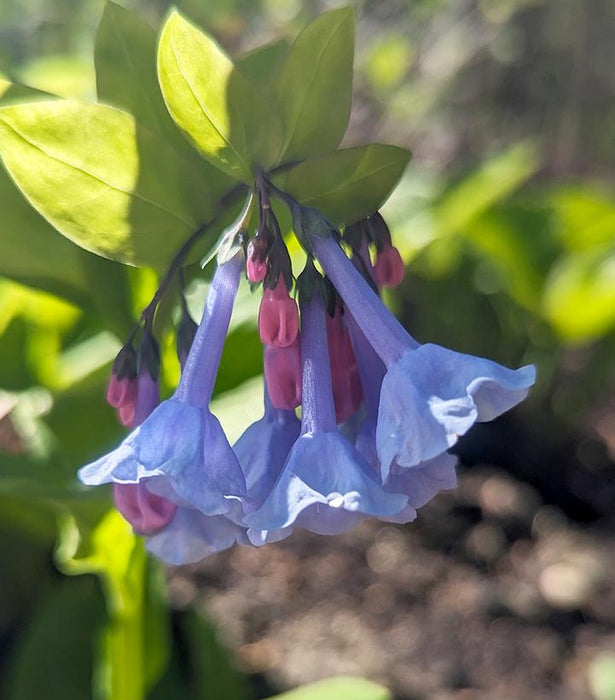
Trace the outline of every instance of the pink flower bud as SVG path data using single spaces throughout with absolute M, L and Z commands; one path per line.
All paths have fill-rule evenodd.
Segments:
M 352 366 L 343 366 L 337 365 L 332 368 L 332 385 L 336 417 L 336 422 L 339 424 L 344 422 L 350 418 L 360 409 L 363 398 L 362 388 L 358 371 L 356 365 Z
M 295 342 L 285 348 L 266 346 L 264 357 L 264 371 L 267 388 L 272 405 L 277 409 L 286 410 L 292 410 L 301 404 L 302 376 L 300 347 L 298 339 Z
M 249 281 L 255 283 L 262 282 L 266 276 L 267 272 L 267 263 L 265 260 L 261 261 L 253 257 L 247 259 L 246 266 L 247 277 Z
M 403 262 L 400 254 L 396 247 L 390 245 L 385 247 L 377 253 L 377 257 L 375 267 L 376 280 L 379 287 L 384 287 L 393 288 L 398 286 L 404 278 L 405 270 Z
M 287 347 L 297 340 L 299 323 L 297 303 L 289 295 L 282 275 L 281 274 L 274 289 L 266 288 L 264 289 L 259 311 L 258 324 L 261 341 L 268 346 L 282 348 Z
M 136 484 L 113 484 L 113 494 L 116 507 L 122 515 L 132 526 L 135 533 L 143 535 L 151 535 L 162 529 L 171 521 L 175 514 L 177 506 L 166 498 L 151 493 L 143 482 Z
M 112 407 L 117 408 L 132 400 L 136 397 L 136 378 L 125 377 L 121 379 L 114 373 L 112 373 L 107 387 L 106 400 Z
M 120 421 L 124 427 L 131 428 L 135 426 L 136 397 L 136 392 L 134 400 L 128 402 L 117 408 L 117 413 Z
M 361 385 L 356 362 L 349 334 L 344 324 L 341 308 L 338 306 L 333 317 L 327 316 L 327 332 L 333 393 L 336 415 L 336 420 L 338 424 L 347 420 L 359 410 L 363 397 Z

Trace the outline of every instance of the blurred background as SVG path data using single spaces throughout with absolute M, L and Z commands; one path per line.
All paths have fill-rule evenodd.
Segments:
M 18 264 L 0 263 L 0 268 L 0 400 L 0 694 L 9 700 L 89 698 L 92 675 L 100 698 L 107 673 L 96 661 L 105 644 L 125 645 L 124 664 L 140 664 L 155 682 L 150 698 L 255 698 L 338 673 L 367 676 L 391 688 L 397 698 L 510 698 L 615 699 L 615 187 L 615 4 L 608 0 L 391 0 L 359 2 L 354 101 L 347 145 L 377 140 L 410 148 L 415 156 L 383 212 L 408 265 L 405 283 L 386 299 L 415 337 L 517 366 L 534 361 L 540 381 L 524 404 L 492 424 L 477 426 L 458 444 L 460 486 L 421 510 L 417 522 L 403 527 L 368 522 L 351 534 L 328 539 L 298 532 L 284 542 L 259 549 L 236 548 L 197 565 L 163 572 L 153 566 L 121 522 L 108 515 L 109 493 L 85 494 L 75 483 L 74 470 L 121 439 L 122 432 L 103 396 L 111 362 L 127 329 L 157 285 L 154 272 L 93 265 L 80 292 L 49 284 L 21 273 Z M 102 0 L 0 0 L 0 72 L 7 78 L 61 95 L 94 98 L 93 44 L 103 5 Z M 237 55 L 282 34 L 290 40 L 317 13 L 343 3 L 293 0 L 180 0 L 176 5 Z M 255 324 L 258 300 L 245 289 L 240 296 L 217 387 L 216 408 L 232 440 L 260 413 L 261 359 Z M 159 0 L 125 2 L 157 25 L 169 5 Z M 170 333 L 163 337 L 167 389 L 178 376 Z M 146 616 L 144 658 L 136 658 L 128 633 Z M 161 576 L 168 578 L 172 642 L 167 639 Z M 136 566 L 147 583 L 137 594 L 126 573 Z M 27 236 L 9 216 L 0 236 Z M 202 303 L 206 281 L 191 287 L 191 303 Z M 96 291 L 113 286 L 113 305 L 102 305 Z M 105 612 L 103 592 L 114 604 Z

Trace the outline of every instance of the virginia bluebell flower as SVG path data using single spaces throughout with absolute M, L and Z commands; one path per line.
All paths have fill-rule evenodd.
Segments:
M 407 496 L 387 494 L 382 487 L 376 473 L 363 459 L 351 444 L 344 439 L 337 430 L 331 383 L 324 308 L 318 294 L 314 295 L 309 303 L 302 302 L 302 321 L 301 350 L 303 369 L 303 391 L 301 435 L 292 448 L 282 472 L 262 506 L 243 520 L 249 527 L 248 536 L 254 544 L 261 544 L 279 535 L 279 531 L 289 531 L 294 526 L 301 526 L 319 534 L 335 534 L 349 529 L 366 516 L 394 516 L 401 512 L 407 504 Z
M 335 239 L 312 235 L 310 241 L 315 254 L 366 337 L 384 363 L 387 369 L 381 388 L 376 435 L 376 444 L 382 477 L 386 479 L 393 465 L 411 467 L 440 455 L 450 447 L 477 421 L 490 421 L 525 398 L 536 378 L 533 365 L 512 371 L 492 361 L 455 352 L 433 344 L 419 345 L 397 321 L 346 256 Z
M 264 414 L 262 418 L 248 427 L 235 444 L 233 448 L 245 476 L 248 496 L 246 507 L 253 511 L 262 505 L 280 474 L 292 446 L 300 435 L 300 423 L 293 410 L 283 410 L 275 408 L 271 403 L 267 386 L 265 384 L 264 397 Z
M 241 253 L 216 269 L 201 321 L 175 394 L 159 406 L 144 423 L 133 431 L 116 450 L 80 470 L 79 477 L 85 484 L 94 485 L 112 482 L 134 484 L 148 478 L 147 486 L 151 491 L 182 505 L 190 504 L 206 515 L 224 515 L 232 509 L 234 503 L 246 497 L 246 487 L 243 473 L 218 421 L 208 409 L 244 261 Z
M 384 519 L 394 522 L 408 522 L 414 518 L 417 510 L 437 495 L 440 490 L 454 489 L 457 483 L 455 467 L 457 462 L 457 457 L 444 453 L 434 458 L 420 463 L 410 468 L 401 468 L 395 463 L 383 478 L 385 491 L 392 493 L 403 494 L 408 497 L 408 505 L 399 515 Z M 358 429 L 355 444 L 358 450 L 375 471 L 381 472 L 376 447 L 376 432 L 381 386 L 386 372 L 386 368 L 367 340 L 351 314 L 347 312 L 346 319 L 361 378 L 364 395 L 364 418 Z

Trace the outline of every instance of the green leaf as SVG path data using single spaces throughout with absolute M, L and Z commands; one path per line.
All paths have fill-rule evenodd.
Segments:
M 259 89 L 262 94 L 268 96 L 289 48 L 287 42 L 283 39 L 278 39 L 259 47 L 241 56 L 236 62 L 236 67 L 244 76 L 248 80 Z
M 276 696 L 269 700 L 308 700 L 392 700 L 392 694 L 385 688 L 365 679 L 349 677 L 337 677 L 316 682 Z
M 349 224 L 377 211 L 386 200 L 400 178 L 410 158 L 410 152 L 399 147 L 377 144 L 341 150 L 307 160 L 294 168 L 289 174 L 286 181 L 286 190 L 303 204 L 318 209 L 335 224 Z
M 607 193 L 587 187 L 582 187 L 576 186 L 564 186 L 555 190 L 549 198 L 558 219 L 556 230 L 558 235 L 569 250 L 585 250 L 615 241 L 615 200 L 612 194 Z
M 162 30 L 158 54 L 158 75 L 165 101 L 171 115 L 180 128 L 189 136 L 204 156 L 220 169 L 238 179 L 248 182 L 252 182 L 254 166 L 261 166 L 266 169 L 276 162 L 280 149 L 280 127 L 276 116 L 258 90 L 245 79 L 218 45 L 175 11 L 170 16 Z
M 157 36 L 155 31 L 140 15 L 113 2 L 107 1 L 96 37 L 95 58 L 97 89 L 99 100 L 125 110 L 134 116 L 137 123 L 158 135 L 185 158 L 193 168 L 200 170 L 209 184 L 208 190 L 213 200 L 232 186 L 231 180 L 203 159 L 191 146 L 172 120 L 163 99 L 156 73 Z M 191 201 L 197 202 L 202 195 L 202 178 L 195 181 L 187 180 L 183 184 Z
M 207 194 L 207 182 L 203 181 L 198 211 L 184 198 L 183 183 L 192 178 L 198 181 L 201 176 L 155 136 L 137 125 L 132 116 L 111 107 L 70 101 L 54 101 L 0 108 L 0 153 L 10 174 L 32 205 L 64 235 L 86 249 L 108 258 L 135 265 L 165 266 L 181 244 L 200 224 L 211 216 L 212 206 Z
M 531 177 L 540 166 L 536 146 L 530 142 L 522 142 L 482 164 L 479 168 L 451 188 L 435 208 L 433 214 L 438 235 L 453 234 L 464 230 L 465 226 L 496 203 L 505 199 Z
M 113 2 L 106 2 L 97 34 L 94 54 L 98 97 L 102 101 L 130 112 L 141 125 L 158 134 L 164 135 L 170 121 L 158 84 L 156 73 L 156 34 L 153 28 L 139 15 Z
M 298 159 L 332 150 L 341 142 L 347 127 L 351 107 L 354 47 L 354 9 L 343 8 L 320 15 L 301 32 L 291 47 L 278 79 L 275 90 L 284 128 L 285 137 L 282 155 L 284 161 Z
M 555 266 L 545 285 L 544 294 L 544 311 L 547 318 L 565 339 L 576 342 L 592 340 L 611 330 L 615 325 L 615 249 L 612 245 L 567 256 Z
M 63 580 L 44 601 L 38 605 L 16 646 L 9 673 L 7 700 L 36 700 L 44 697 L 50 700 L 81 700 L 91 697 L 92 679 L 96 635 L 104 622 L 104 609 L 102 597 L 94 579 L 85 579 L 77 581 Z
M 103 633 L 97 678 L 100 696 L 106 700 L 142 700 L 146 689 L 156 681 L 164 669 L 168 658 L 168 630 L 160 593 L 156 593 L 154 580 L 147 577 L 155 572 L 148 569 L 143 541 L 132 533 L 130 526 L 115 509 L 110 509 L 91 529 L 83 527 L 78 519 L 69 515 L 62 519 L 56 557 L 58 567 L 66 574 L 94 573 L 100 577 L 105 597 L 108 617 Z

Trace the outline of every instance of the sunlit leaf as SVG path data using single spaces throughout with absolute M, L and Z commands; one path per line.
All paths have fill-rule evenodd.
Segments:
M 33 206 L 63 234 L 86 249 L 112 259 L 133 264 L 165 266 L 187 236 L 212 214 L 205 181 L 197 212 L 184 198 L 182 183 L 189 178 L 199 179 L 199 175 L 150 132 L 140 128 L 131 116 L 114 108 L 71 101 L 55 101 L 8 107 L 0 110 L 0 153 L 9 172 Z
M 572 186 L 557 188 L 548 199 L 558 219 L 557 233 L 569 250 L 586 250 L 592 247 L 615 242 L 615 196 L 588 187 Z
M 290 49 L 276 82 L 275 90 L 285 133 L 282 160 L 288 161 L 318 154 L 334 149 L 340 142 L 347 128 L 351 107 L 354 46 L 354 9 L 343 8 L 320 15 L 301 32 Z
M 275 163 L 280 150 L 280 127 L 276 115 L 260 93 L 235 67 L 232 62 L 216 43 L 177 13 L 173 12 L 162 29 L 158 55 L 158 75 L 165 101 L 172 116 L 180 128 L 190 137 L 202 154 L 223 171 L 245 182 L 253 180 L 253 168 L 258 165 L 267 168 Z
M 401 176 L 410 158 L 410 152 L 399 147 L 377 144 L 340 150 L 310 159 L 297 166 L 289 173 L 286 183 L 286 190 L 304 204 L 318 209 L 334 223 L 339 224 L 351 223 L 378 210 L 386 200 Z
M 547 318 L 564 338 L 574 341 L 585 341 L 593 339 L 615 326 L 615 247 L 611 246 L 602 247 L 567 256 L 556 265 L 546 283 L 544 293 L 544 311 Z
M 274 696 L 275 700 L 391 700 L 392 694 L 385 688 L 365 679 L 350 677 L 337 677 L 316 682 L 279 695 Z
M 539 161 L 536 146 L 531 143 L 521 143 L 490 159 L 447 191 L 433 210 L 434 222 L 438 235 L 444 235 L 463 231 L 467 223 L 497 202 L 503 200 L 517 189 L 533 175 L 539 166 Z
M 163 617 L 154 625 L 147 622 L 147 615 L 165 616 L 159 597 L 148 595 L 148 566 L 143 541 L 132 533 L 130 525 L 115 510 L 111 510 L 96 523 L 93 529 L 83 528 L 77 519 L 69 515 L 62 518 L 56 560 L 61 570 L 68 574 L 94 573 L 100 577 L 105 597 L 108 617 L 103 633 L 96 679 L 101 697 L 110 700 L 142 700 L 147 686 L 155 682 L 164 668 L 168 654 L 168 631 Z M 147 658 L 155 654 L 156 659 Z
M 202 194 L 203 178 L 208 184 L 208 193 L 213 199 L 230 188 L 232 181 L 219 170 L 208 163 L 194 150 L 172 120 L 163 99 L 156 73 L 157 36 L 155 31 L 139 14 L 108 0 L 97 33 L 95 49 L 95 60 L 98 96 L 100 101 L 116 106 L 132 114 L 138 123 L 158 135 L 181 154 L 193 168 L 201 171 L 202 179 L 196 180 L 186 179 L 183 183 L 187 195 L 197 203 Z

